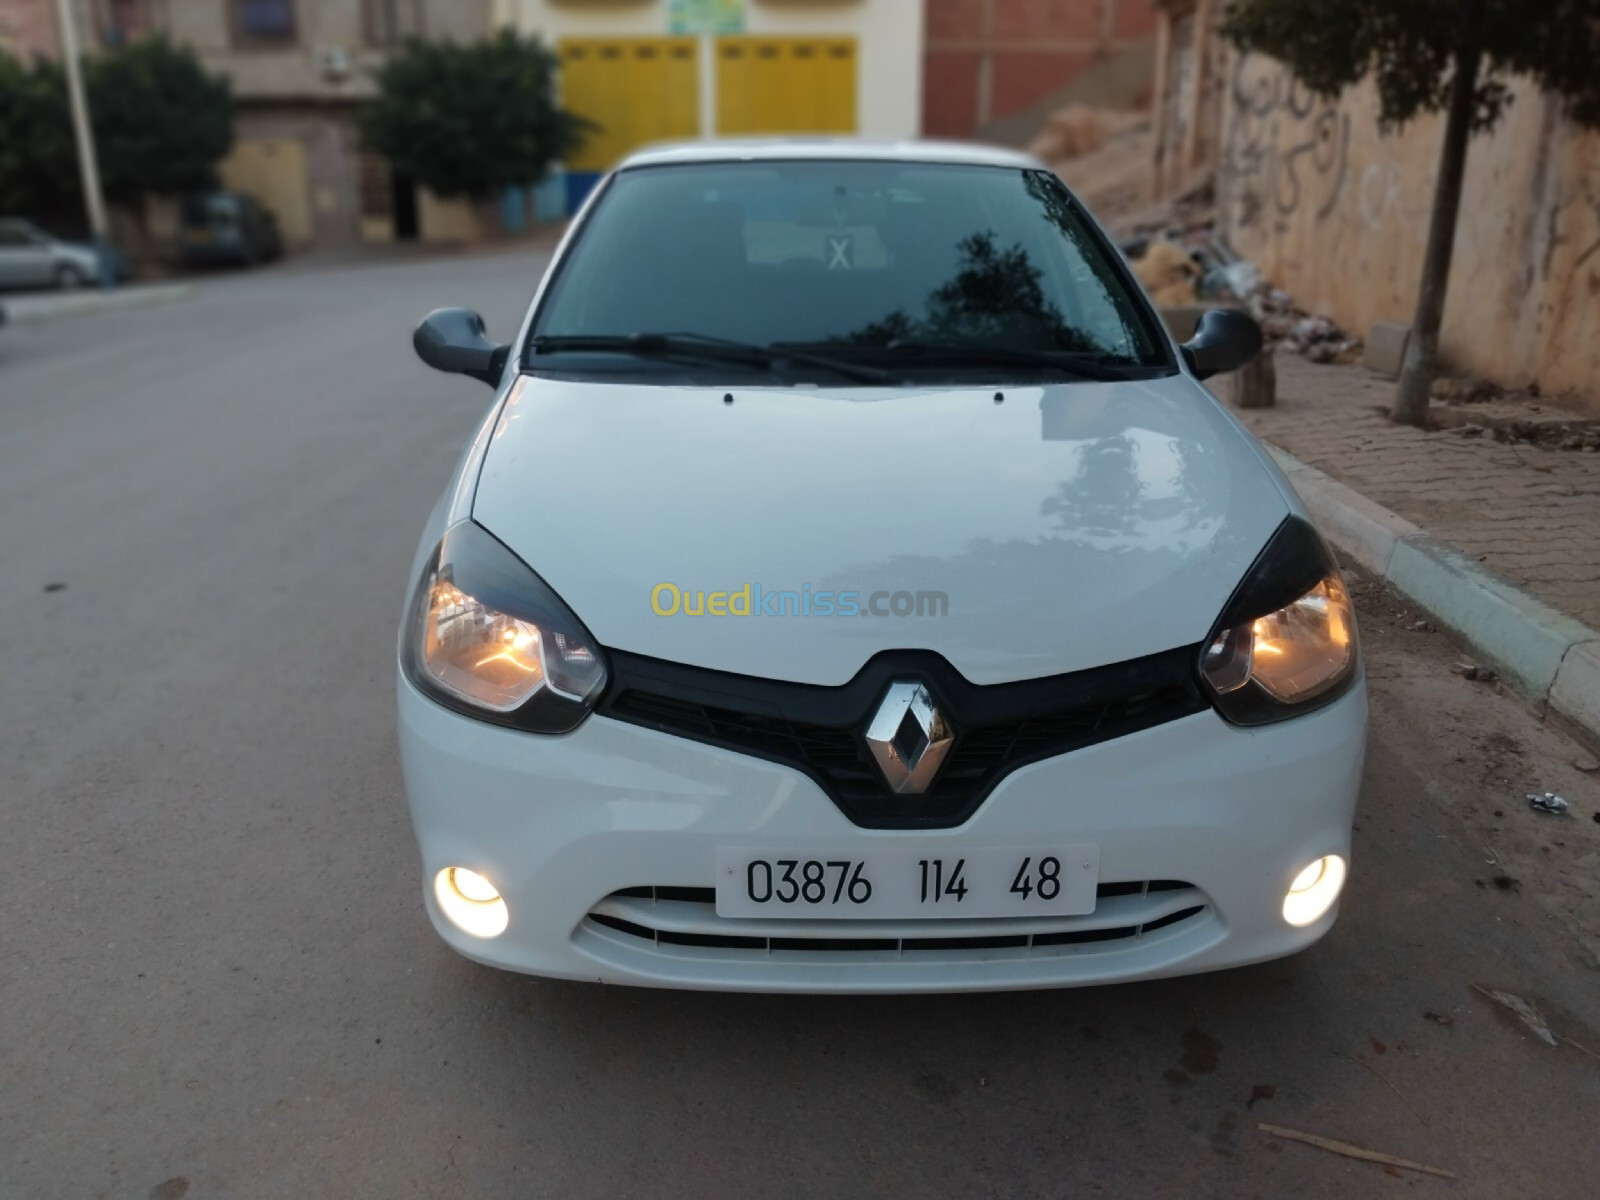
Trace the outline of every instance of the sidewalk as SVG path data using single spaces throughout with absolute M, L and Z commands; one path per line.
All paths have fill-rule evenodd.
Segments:
M 69 291 L 0 293 L 0 307 L 4 307 L 8 319 L 19 324 L 121 309 L 168 303 L 188 296 L 193 290 L 191 283 L 171 283 L 124 285 L 109 289 L 85 288 Z
M 1358 366 L 1318 366 L 1290 353 L 1277 355 L 1278 406 L 1236 413 L 1257 436 L 1294 457 L 1286 465 L 1298 489 L 1341 551 L 1382 576 L 1463 638 L 1535 700 L 1550 706 L 1594 740 L 1600 740 L 1600 520 L 1600 452 L 1557 448 L 1394 425 L 1385 416 L 1395 386 Z
M 1237 413 L 1254 433 L 1452 545 L 1496 573 L 1592 627 L 1600 628 L 1600 453 L 1506 443 L 1444 431 L 1430 432 L 1390 423 L 1385 416 L 1395 385 L 1358 366 L 1318 366 L 1289 353 L 1274 358 L 1278 376 L 1278 407 Z

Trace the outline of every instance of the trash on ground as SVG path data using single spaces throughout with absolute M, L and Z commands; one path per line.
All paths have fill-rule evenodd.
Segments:
M 1255 1084 L 1247 1104 L 1247 1110 L 1252 1109 L 1256 1102 L 1264 1100 L 1274 1100 L 1276 1096 L 1276 1086 L 1271 1084 Z
M 1589 773 L 1600 772 L 1600 761 L 1592 757 L 1581 757 L 1572 761 L 1573 767 L 1582 772 Z
M 1260 1122 L 1257 1129 L 1271 1135 L 1309 1145 L 1351 1158 L 1420 1172 L 1448 1179 L 1456 1178 L 1455 1174 L 1449 1171 L 1318 1135 Z
M 1474 984 L 1474 989 L 1499 1004 L 1518 1017 L 1521 1022 L 1542 1041 L 1553 1048 L 1558 1044 L 1555 1036 L 1537 1010 L 1530 1004 L 1512 993 L 1490 989 Z
M 1131 261 L 1134 273 L 1158 307 L 1172 307 L 1196 303 L 1198 296 L 1197 286 L 1201 276 L 1200 267 L 1185 249 L 1173 241 L 1157 240 L 1149 243 L 1141 256 Z
M 1426 1010 L 1423 1014 L 1424 1018 L 1436 1024 L 1447 1027 L 1453 1025 L 1453 1018 L 1447 1014 L 1432 1010 Z
M 1495 682 L 1498 678 L 1497 672 L 1491 668 L 1469 663 L 1459 663 L 1455 670 L 1467 680 L 1482 682 Z
M 1538 811 L 1550 814 L 1564 814 L 1568 812 L 1570 806 L 1565 798 L 1553 792 L 1527 794 L 1526 798 L 1530 806 Z

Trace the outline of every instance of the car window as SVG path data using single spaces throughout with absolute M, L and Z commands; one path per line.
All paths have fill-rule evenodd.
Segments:
M 10 227 L 0 227 L 0 247 L 11 248 L 35 247 L 39 241 L 25 228 L 12 226 Z
M 1027 351 L 1070 352 L 1138 365 L 1165 365 L 1168 360 L 1121 264 L 1057 181 L 1043 172 L 984 166 L 838 161 L 653 166 L 621 171 L 598 200 L 535 319 L 534 336 L 596 336 L 672 332 L 749 342 L 861 349 L 908 341 L 975 342 Z

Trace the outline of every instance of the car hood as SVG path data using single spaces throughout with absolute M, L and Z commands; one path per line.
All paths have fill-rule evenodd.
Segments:
M 521 379 L 507 402 L 483 463 L 472 515 L 540 574 L 606 647 L 728 672 L 820 684 L 845 683 L 875 653 L 893 648 L 939 652 L 971 682 L 986 684 L 1079 670 L 1203 641 L 1247 568 L 1291 506 L 1263 452 L 1201 387 L 1183 375 L 1153 381 L 1017 387 L 919 390 L 759 388 L 715 389 Z M 702 593 L 742 593 L 748 584 L 750 615 L 660 615 Z M 861 607 L 887 608 L 886 615 L 839 615 L 849 592 Z

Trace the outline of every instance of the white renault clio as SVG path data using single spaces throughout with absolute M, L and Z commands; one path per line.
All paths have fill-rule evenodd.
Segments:
M 400 745 L 431 919 L 444 940 L 467 957 L 520 972 L 613 983 L 747 990 L 906 992 L 1078 985 L 1210 970 L 1286 955 L 1314 943 L 1335 921 L 1363 758 L 1366 704 L 1350 600 L 1335 563 L 1282 474 L 1198 381 L 1260 351 L 1260 331 L 1241 313 L 1209 313 L 1192 343 L 1175 347 L 1104 233 L 1060 181 L 1029 157 L 973 146 L 816 143 L 706 145 L 642 152 L 602 184 L 560 247 L 513 343 L 492 344 L 476 315 L 452 308 L 429 315 L 414 338 L 424 362 L 490 383 L 497 397 L 425 530 L 400 639 Z

